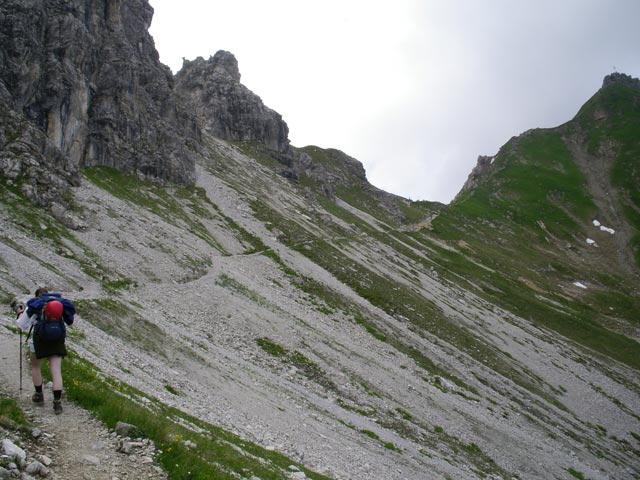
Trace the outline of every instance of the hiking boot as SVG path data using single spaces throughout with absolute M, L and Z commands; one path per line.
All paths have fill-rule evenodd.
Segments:
M 55 400 L 54 399 L 53 404 L 54 413 L 57 415 L 61 414 L 63 410 L 61 403 L 61 400 Z
M 32 396 L 32 402 L 38 404 L 43 403 L 44 401 L 44 396 L 42 392 L 35 392 Z

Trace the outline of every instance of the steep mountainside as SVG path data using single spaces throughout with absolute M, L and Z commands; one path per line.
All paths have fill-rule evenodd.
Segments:
M 591 347 L 620 359 L 635 351 L 624 346 L 626 339 L 618 333 L 637 340 L 640 336 L 637 314 L 640 310 L 640 262 L 638 246 L 640 200 L 638 196 L 640 119 L 640 82 L 622 74 L 613 74 L 605 78 L 602 88 L 587 102 L 574 119 L 557 128 L 532 130 L 510 140 L 495 157 L 481 157 L 466 185 L 446 213 L 433 222 L 434 234 L 449 241 L 464 240 L 466 247 L 462 251 L 469 259 L 495 270 L 498 274 L 480 270 L 467 261 L 467 279 L 480 285 L 495 300 L 512 308 L 519 308 L 533 319 Z M 634 362 L 632 355 L 626 361 Z
M 76 300 L 79 314 L 68 341 L 73 354 L 65 360 L 66 397 L 92 410 L 111 427 L 118 419 L 137 424 L 140 435 L 156 441 L 158 460 L 171 478 L 315 479 L 631 479 L 640 477 L 640 345 L 638 341 L 637 186 L 638 112 L 637 80 L 612 75 L 573 120 L 555 129 L 533 130 L 513 139 L 476 171 L 473 180 L 451 206 L 407 200 L 370 186 L 361 163 L 338 150 L 289 146 L 285 122 L 239 83 L 237 64 L 228 52 L 187 63 L 175 82 L 160 63 L 147 32 L 151 8 L 142 2 L 37 2 L 45 18 L 82 18 L 84 27 L 116 19 L 143 18 L 138 32 L 113 27 L 90 34 L 85 44 L 113 45 L 134 34 L 159 70 L 146 68 L 135 52 L 94 50 L 93 58 L 106 69 L 148 72 L 146 85 L 161 85 L 166 97 L 126 81 L 125 102 L 114 101 L 116 116 L 132 114 L 140 123 L 124 121 L 124 132 L 167 128 L 190 153 L 152 154 L 142 136 L 119 136 L 153 165 L 132 162 L 126 148 L 105 150 L 104 162 L 87 162 L 55 143 L 54 131 L 28 115 L 30 102 L 17 103 L 12 71 L 42 71 L 50 56 L 22 63 L 10 55 L 3 39 L 0 61 L 13 58 L 12 68 L 0 71 L 3 112 L 0 158 L 0 292 L 6 303 L 44 284 Z M 30 202 L 41 178 L 35 172 L 54 161 L 63 166 L 73 229 Z M 11 1 L 0 5 L 0 21 L 27 25 L 25 2 Z M 164 183 L 167 158 L 175 158 L 194 182 Z M 89 124 L 89 138 L 100 137 L 103 127 L 71 109 L 67 120 Z M 193 113 L 193 127 L 172 114 L 184 108 Z M 1 324 L 13 324 L 8 311 Z

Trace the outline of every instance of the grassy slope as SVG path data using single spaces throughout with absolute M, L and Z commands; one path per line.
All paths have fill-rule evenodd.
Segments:
M 614 85 L 592 97 L 573 122 L 555 129 L 531 131 L 505 145 L 498 154 L 490 171 L 475 189 L 467 192 L 433 222 L 434 231 L 418 239 L 428 246 L 430 234 L 454 244 L 462 239 L 468 247 L 458 254 L 442 251 L 444 265 L 450 270 L 461 274 L 473 285 L 480 285 L 488 298 L 516 313 L 579 343 L 636 368 L 640 368 L 640 344 L 606 327 L 611 323 L 608 317 L 615 308 L 616 323 L 623 322 L 631 328 L 638 327 L 637 313 L 640 309 L 640 299 L 637 295 L 637 281 L 591 269 L 575 261 L 580 241 L 588 236 L 582 231 L 597 211 L 586 185 L 586 180 L 563 142 L 563 133 L 580 128 L 586 133 L 590 149 L 597 153 L 599 147 L 612 140 L 619 146 L 611 180 L 626 192 L 629 202 L 622 206 L 631 224 L 640 232 L 638 220 L 638 151 L 640 147 L 640 123 L 638 93 L 622 85 Z M 567 285 L 581 278 L 593 278 L 601 287 L 580 297 L 565 295 L 557 285 Z M 594 110 L 608 111 L 608 120 L 601 125 L 594 125 Z M 479 268 L 471 259 L 494 270 Z M 637 258 L 638 234 L 633 240 Z

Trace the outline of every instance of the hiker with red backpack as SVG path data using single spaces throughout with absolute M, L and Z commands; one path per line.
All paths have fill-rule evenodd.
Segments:
M 72 302 L 58 293 L 50 293 L 44 288 L 38 288 L 35 293 L 35 297 L 28 301 L 26 310 L 18 317 L 17 322 L 20 329 L 24 331 L 29 330 L 31 359 L 32 378 L 35 390 L 31 400 L 36 404 L 40 404 L 44 402 L 41 362 L 44 357 L 48 359 L 53 385 L 53 392 L 54 396 L 53 407 L 55 414 L 62 413 L 61 399 L 63 384 L 61 368 L 63 357 L 67 354 L 65 345 L 66 327 L 74 322 L 75 308 Z

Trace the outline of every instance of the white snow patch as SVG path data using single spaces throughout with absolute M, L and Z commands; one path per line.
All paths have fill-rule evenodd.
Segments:
M 597 246 L 596 242 L 592 239 L 591 238 L 587 238 L 586 241 L 587 244 Z
M 577 282 L 572 283 L 576 286 L 583 289 L 587 289 L 587 286 L 580 282 L 579 282 L 575 281 Z
M 600 230 L 603 231 L 610 233 L 611 235 L 615 234 L 615 230 L 611 228 L 604 226 L 600 226 Z
M 611 235 L 615 234 L 615 230 L 609 227 L 604 226 L 599 220 L 595 219 L 592 222 L 595 227 L 599 227 L 600 230 L 603 231 L 610 233 Z

